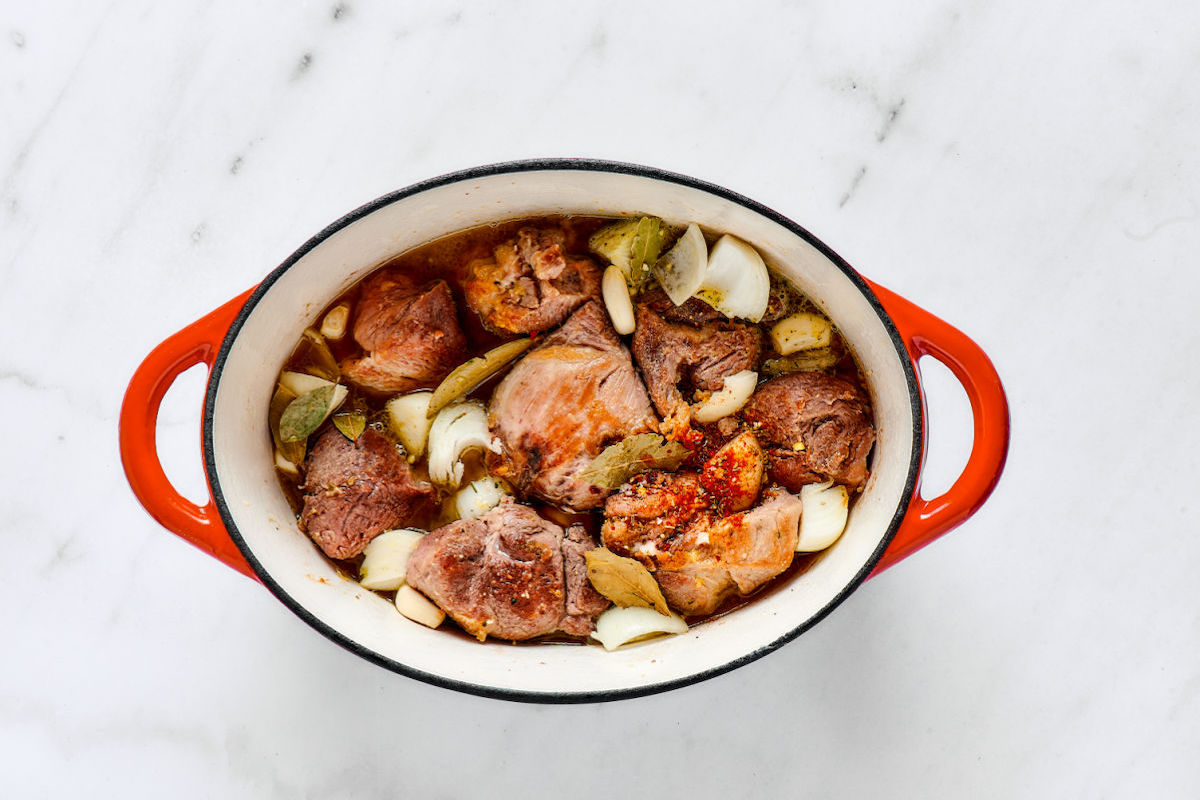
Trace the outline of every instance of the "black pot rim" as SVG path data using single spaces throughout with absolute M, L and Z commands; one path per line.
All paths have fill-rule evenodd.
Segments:
M 263 584 L 301 620 L 330 640 L 349 651 L 384 668 L 433 685 L 478 696 L 522 702 L 553 704 L 590 703 L 636 698 L 694 684 L 744 666 L 782 647 L 824 619 L 866 580 L 900 527 L 917 485 L 924 447 L 921 391 L 915 369 L 899 331 L 872 290 L 848 263 L 806 229 L 770 208 L 720 186 L 669 171 L 631 163 L 591 159 L 563 158 L 542 158 L 490 164 L 441 175 L 382 196 L 346 214 L 309 239 L 260 283 L 230 326 L 209 375 L 202 418 L 202 449 L 211 494 L 227 531 Z M 536 171 L 577 171 L 618 173 L 673 183 L 709 193 L 747 208 L 780 225 L 806 241 L 837 266 L 868 300 L 891 338 L 908 384 L 913 428 L 912 454 L 902 499 L 879 545 L 852 579 L 825 607 L 779 638 L 726 663 L 682 678 L 637 687 L 589 692 L 511 690 L 457 680 L 421 670 L 383 656 L 360 645 L 326 623 L 285 592 L 261 564 L 238 530 L 224 497 L 216 467 L 213 440 L 213 416 L 217 391 L 226 359 L 247 318 L 276 281 L 302 257 L 337 232 L 381 208 L 430 189 L 489 176 Z

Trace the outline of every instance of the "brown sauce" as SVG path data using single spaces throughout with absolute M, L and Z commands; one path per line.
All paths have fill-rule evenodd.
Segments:
M 587 237 L 613 218 L 586 216 L 544 216 L 482 226 L 451 234 L 389 260 L 329 303 L 312 323 L 317 329 L 328 312 L 343 302 L 352 309 L 343 338 L 326 342 L 336 362 L 362 355 L 364 350 L 354 341 L 352 330 L 362 285 L 379 269 L 400 269 L 423 283 L 441 278 L 449 285 L 459 312 L 459 323 L 468 342 L 466 360 L 484 353 L 506 340 L 487 331 L 466 303 L 461 287 L 468 263 L 490 256 L 495 246 L 513 237 L 521 226 L 558 226 L 568 234 L 564 250 L 569 253 L 587 253 Z M 796 553 L 788 569 L 748 596 L 729 596 L 712 614 L 687 616 L 689 626 L 713 621 L 785 588 L 819 561 L 821 553 Z M 579 522 L 599 541 L 603 515 L 601 510 L 581 513 L 554 508 L 531 498 L 525 499 L 540 515 L 563 527 Z M 384 404 L 391 395 L 379 396 L 349 384 L 349 394 L 342 408 L 363 410 L 370 426 L 390 436 L 384 417 Z M 865 389 L 858 364 L 835 327 L 831 348 L 837 360 L 828 371 Z M 283 367 L 285 371 L 311 372 L 317 364 L 311 349 L 302 339 Z M 300 480 L 277 470 L 280 485 L 298 521 L 303 504 Z M 412 526 L 431 530 L 453 519 L 451 492 L 442 508 L 411 522 Z M 512 645 L 551 644 L 583 644 L 587 639 L 561 634 L 513 643 L 488 639 L 492 643 Z M 339 574 L 356 581 L 363 556 L 347 560 L 327 559 Z M 486 404 L 504 371 L 469 394 Z M 792 293 L 793 309 L 816 310 L 809 300 L 789 285 L 781 290 Z M 479 459 L 468 463 L 463 484 L 487 473 Z M 764 336 L 762 361 L 777 357 L 769 337 Z M 469 639 L 476 639 L 454 624 L 442 628 Z M 413 466 L 416 478 L 426 479 L 422 460 Z M 327 421 L 309 439 L 314 442 L 332 422 Z M 689 463 L 703 460 L 706 443 Z M 395 592 L 375 592 L 391 601 Z M 706 231 L 709 245 L 719 237 Z

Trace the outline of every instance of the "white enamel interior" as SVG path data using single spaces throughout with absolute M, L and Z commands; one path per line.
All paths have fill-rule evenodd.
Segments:
M 826 608 L 856 576 L 879 545 L 903 497 L 912 457 L 913 429 L 909 389 L 894 344 L 869 301 L 835 264 L 787 228 L 741 205 L 693 187 L 644 176 L 584 170 L 546 170 L 500 174 L 443 185 L 389 203 L 331 235 L 282 274 L 249 315 L 229 351 L 216 389 L 212 435 L 215 475 L 233 523 L 260 566 L 282 593 L 338 634 L 363 649 L 423 673 L 502 692 L 561 694 L 634 691 L 716 670 L 779 640 Z M 846 532 L 816 565 L 788 585 L 718 620 L 693 627 L 689 632 L 608 653 L 595 646 L 515 646 L 499 643 L 479 644 L 465 637 L 427 629 L 400 616 L 388 602 L 338 575 L 299 530 L 276 480 L 265 422 L 277 372 L 302 331 L 331 299 L 389 258 L 451 232 L 483 223 L 551 213 L 612 214 L 619 211 L 654 214 L 678 224 L 695 221 L 711 230 L 732 232 L 756 246 L 769 265 L 790 278 L 835 320 L 865 369 L 879 429 L 871 480 L 854 507 Z

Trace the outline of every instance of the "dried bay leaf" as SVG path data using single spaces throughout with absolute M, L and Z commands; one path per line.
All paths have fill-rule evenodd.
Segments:
M 285 442 L 303 441 L 319 427 L 328 413 L 334 394 L 335 385 L 327 385 L 313 390 L 293 400 L 284 411 L 280 420 L 280 437 Z
M 609 490 L 617 489 L 635 474 L 655 469 L 676 470 L 688 453 L 687 448 L 678 442 L 668 442 L 660 434 L 644 433 L 630 436 L 604 449 L 580 475 L 581 479 L 601 488 Z
M 284 459 L 294 464 L 299 464 L 303 462 L 306 448 L 304 440 L 293 442 L 285 442 L 282 438 L 280 431 L 280 423 L 284 412 L 290 403 L 298 396 L 286 387 L 278 385 L 269 406 L 269 426 L 275 446 Z
M 598 592 L 615 604 L 622 607 L 636 606 L 652 608 L 665 615 L 671 613 L 659 586 L 649 571 L 639 562 L 634 559 L 618 556 L 602 546 L 588 551 L 585 556 L 589 581 Z
M 471 359 L 453 370 L 434 391 L 429 402 L 426 414 L 427 418 L 433 419 L 441 409 L 469 393 L 509 364 L 531 347 L 533 343 L 532 338 L 521 338 L 504 343 L 481 355 Z
M 333 424 L 345 437 L 351 441 L 355 441 L 361 436 L 365 429 L 367 420 L 364 413 L 357 411 L 351 411 L 333 415 Z

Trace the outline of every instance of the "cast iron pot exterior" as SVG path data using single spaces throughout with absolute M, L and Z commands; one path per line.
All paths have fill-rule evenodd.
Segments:
M 317 234 L 258 285 L 162 343 L 135 373 L 121 411 L 121 448 L 128 478 L 141 503 L 167 528 L 261 582 L 308 625 L 347 649 L 388 669 L 437 685 L 484 696 L 535 702 L 590 702 L 640 696 L 703 680 L 759 658 L 798 636 L 828 614 L 867 578 L 960 524 L 982 504 L 999 478 L 1008 445 L 1008 412 L 999 378 L 981 349 L 955 329 L 892 293 L 866 280 L 809 232 L 775 212 L 728 190 L 687 177 L 624 163 L 557 159 L 498 164 L 450 174 L 386 195 L 352 212 Z M 769 265 L 790 278 L 833 319 L 860 360 L 875 409 L 879 436 L 866 489 L 854 505 L 845 535 L 804 573 L 739 610 L 682 634 L 606 653 L 597 647 L 485 644 L 442 630 L 429 630 L 400 616 L 390 603 L 338 574 L 299 530 L 275 477 L 266 417 L 276 375 L 301 332 L 331 299 L 395 256 L 444 235 L 481 224 L 548 214 L 613 214 L 617 212 L 658 215 L 675 224 L 695 221 L 712 230 L 732 232 L 757 247 Z M 943 361 L 966 388 L 974 412 L 975 440 L 968 466 L 950 490 L 931 501 L 919 497 L 919 477 L 924 455 L 924 404 L 915 364 L 925 354 Z M 153 435 L 159 402 L 176 375 L 200 361 L 211 366 L 202 424 L 203 455 L 213 501 L 198 507 L 174 492 L 158 464 Z

